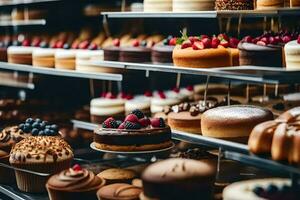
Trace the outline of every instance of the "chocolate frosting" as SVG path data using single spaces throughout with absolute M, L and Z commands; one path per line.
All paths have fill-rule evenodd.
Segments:
M 94 141 L 98 143 L 101 143 L 115 145 L 138 145 L 153 144 L 157 144 L 172 140 L 171 139 L 171 132 L 169 127 L 164 127 L 166 128 L 148 128 L 136 130 L 132 130 L 110 129 L 99 129 L 95 131 L 94 137 Z
M 93 172 L 84 169 L 76 171 L 71 168 L 61 172 L 58 174 L 54 175 L 49 179 L 47 183 L 47 187 L 57 190 L 59 190 L 71 192 L 80 192 L 94 190 L 98 189 L 105 184 L 104 180 L 94 175 Z
M 253 51 L 281 51 L 281 48 L 283 48 L 279 45 L 270 45 L 264 46 L 251 43 L 244 42 L 240 42 L 238 45 L 238 49 L 240 50 Z

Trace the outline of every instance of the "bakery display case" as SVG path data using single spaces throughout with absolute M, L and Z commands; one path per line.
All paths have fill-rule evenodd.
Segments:
M 222 199 L 226 200 L 243 199 L 297 199 L 299 192 L 299 174 L 298 131 L 300 110 L 299 79 L 300 26 L 299 22 L 300 12 L 298 0 L 272 2 L 265 0 L 247 1 L 232 1 L 126 0 L 102 1 L 32 0 L 28 1 L 2 0 L 0 6 L 0 199 L 30 200 L 91 199 L 142 199 Z

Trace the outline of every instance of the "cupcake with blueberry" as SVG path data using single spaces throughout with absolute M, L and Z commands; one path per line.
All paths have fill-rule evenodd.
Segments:
M 45 121 L 42 120 L 38 118 L 36 119 L 29 118 L 23 123 L 22 123 L 19 125 L 17 130 L 33 136 L 60 136 L 58 126 L 55 124 L 50 124 L 49 122 Z
M 94 143 L 96 148 L 104 150 L 133 152 L 136 151 L 144 151 L 162 149 L 172 146 L 171 137 L 171 132 L 169 126 L 167 126 L 162 118 L 156 118 L 150 119 L 145 117 L 144 113 L 139 110 L 134 110 L 131 114 L 127 115 L 124 121 L 115 120 L 112 116 L 103 122 L 102 127 L 95 130 L 94 133 Z
M 151 58 L 152 62 L 156 64 L 163 63 L 173 63 L 172 54 L 173 50 L 176 45 L 177 38 L 172 36 L 169 36 L 161 42 L 157 44 L 152 47 Z

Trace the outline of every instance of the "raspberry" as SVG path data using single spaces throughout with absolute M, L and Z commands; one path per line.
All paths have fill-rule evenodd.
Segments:
M 165 123 L 163 119 L 161 118 L 155 118 L 151 119 L 151 125 L 154 127 L 165 127 Z
M 140 129 L 141 127 L 141 125 L 137 123 L 129 122 L 131 121 L 126 121 L 125 124 L 125 129 Z
M 139 122 L 138 121 L 138 117 L 134 114 L 129 114 L 125 119 L 124 121 L 127 122 L 127 121 L 135 123 Z
M 125 129 L 125 122 L 124 122 L 120 124 L 118 128 L 119 129 Z
M 115 120 L 113 117 L 111 117 L 107 119 L 103 122 L 102 127 L 105 128 L 112 128 L 116 126 L 115 122 L 114 124 Z
M 81 171 L 82 169 L 80 165 L 76 164 L 71 168 L 75 171 Z
M 143 119 L 139 119 L 139 123 L 142 127 L 146 127 L 151 124 L 151 122 L 149 118 L 141 118 Z
M 138 109 L 136 109 L 132 111 L 131 114 L 133 114 L 137 116 L 139 120 L 140 119 L 145 117 L 143 112 Z

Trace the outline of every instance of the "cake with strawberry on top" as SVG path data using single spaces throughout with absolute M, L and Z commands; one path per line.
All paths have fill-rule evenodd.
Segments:
M 236 62 L 236 58 L 238 55 L 236 48 L 239 41 L 235 38 L 230 38 L 224 34 L 220 34 L 217 36 L 210 37 L 206 35 L 188 37 L 187 35 L 183 35 L 181 38 L 177 39 L 177 44 L 173 51 L 173 61 L 175 66 L 197 68 L 209 68 L 218 67 L 233 66 Z
M 172 36 L 169 36 L 161 42 L 157 44 L 152 47 L 151 58 L 153 63 L 173 63 L 172 54 L 173 50 L 176 45 L 177 38 Z
M 151 60 L 151 47 L 152 47 L 154 43 L 149 41 L 145 40 L 140 41 L 139 39 L 134 39 L 132 42 L 131 46 L 124 46 L 120 48 L 120 50 L 119 61 L 124 62 L 150 62 Z
M 94 143 L 96 148 L 104 150 L 117 151 L 131 152 L 138 151 L 145 151 L 163 149 L 167 148 L 172 146 L 171 135 L 171 131 L 162 118 L 156 118 L 150 119 L 145 117 L 144 113 L 137 109 L 131 112 L 131 114 L 127 115 L 124 121 L 115 120 L 112 116 L 103 122 L 102 127 L 95 130 L 94 133 Z

